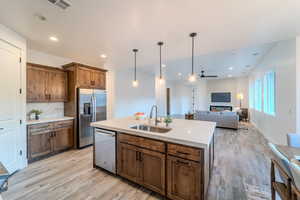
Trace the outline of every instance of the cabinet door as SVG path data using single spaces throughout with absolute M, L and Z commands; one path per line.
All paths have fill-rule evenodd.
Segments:
M 140 164 L 138 160 L 138 154 L 137 147 L 130 145 L 129 145 L 122 143 L 118 143 L 118 171 L 117 171 L 119 175 L 128 179 L 132 181 L 137 182 L 138 173 L 139 167 L 140 169 Z
M 43 102 L 48 101 L 48 99 L 46 95 L 46 85 L 48 73 L 47 71 L 42 69 L 29 66 L 27 68 L 27 102 Z
M 67 100 L 67 80 L 66 73 L 62 71 L 49 71 L 48 73 L 47 84 L 47 88 L 46 90 L 49 96 L 49 101 L 56 102 L 63 102 Z
M 139 159 L 141 162 L 141 170 L 142 184 L 148 188 L 159 193 L 163 195 L 165 195 L 165 154 L 160 153 L 143 149 L 139 150 L 141 154 Z
M 105 89 L 106 85 L 105 86 L 106 82 L 106 73 L 101 71 L 95 71 L 97 70 L 93 71 L 92 85 L 94 88 L 101 89 Z
M 73 147 L 73 128 L 71 127 L 67 128 L 64 128 L 58 129 L 53 132 L 54 135 L 53 140 L 53 150 L 56 152 L 65 150 L 69 149 Z
M 29 141 L 28 152 L 28 156 L 30 161 L 39 157 L 41 157 L 51 153 L 52 151 L 52 146 L 51 137 L 52 133 L 50 132 L 36 132 L 34 133 L 30 133 L 28 140 Z
M 202 170 L 200 164 L 195 162 L 182 159 L 171 156 L 168 156 L 167 167 L 167 179 L 168 183 L 167 196 L 172 199 L 177 200 L 203 200 L 203 186 L 201 182 L 201 174 Z
M 92 83 L 92 70 L 82 68 L 78 68 L 77 73 L 78 73 L 77 76 L 77 81 L 78 87 L 83 87 L 90 88 Z

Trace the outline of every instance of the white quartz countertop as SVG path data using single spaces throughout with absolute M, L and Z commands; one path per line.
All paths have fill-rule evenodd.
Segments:
M 28 125 L 38 124 L 42 123 L 46 123 L 59 121 L 70 120 L 74 119 L 74 117 L 68 117 L 64 116 L 66 117 L 54 118 L 48 118 L 37 120 L 27 120 L 26 123 Z
M 166 133 L 157 133 L 145 131 L 137 130 L 129 127 L 140 124 L 149 124 L 149 121 L 147 119 L 143 120 L 135 120 L 132 116 L 127 118 L 122 118 L 102 121 L 90 123 L 92 127 L 100 128 L 127 133 L 133 135 L 145 137 L 165 141 L 194 147 L 203 148 L 207 148 L 212 140 L 216 125 L 216 122 L 211 122 L 195 120 L 173 119 L 173 123 L 169 124 L 170 131 Z M 159 126 L 164 126 L 164 123 L 160 123 Z

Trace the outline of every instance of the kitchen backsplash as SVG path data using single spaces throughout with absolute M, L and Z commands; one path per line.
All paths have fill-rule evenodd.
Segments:
M 41 119 L 50 118 L 59 118 L 64 116 L 64 103 L 27 103 L 26 110 L 27 116 L 27 120 L 29 117 L 28 113 L 33 109 L 43 110 L 41 111 L 43 112 L 40 117 Z

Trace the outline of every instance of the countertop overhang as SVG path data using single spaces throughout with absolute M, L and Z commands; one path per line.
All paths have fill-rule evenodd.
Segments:
M 45 123 L 60 121 L 69 120 L 73 120 L 74 118 L 75 117 L 70 117 L 64 116 L 66 117 L 52 118 L 47 118 L 36 120 L 27 120 L 26 123 L 27 125 L 31 125 Z
M 133 135 L 138 136 L 160 140 L 168 142 L 180 144 L 198 148 L 208 148 L 214 134 L 216 126 L 215 122 L 195 120 L 173 119 L 173 123 L 169 124 L 170 131 L 166 133 L 158 133 L 138 130 L 130 128 L 135 125 L 145 124 L 150 125 L 148 119 L 140 120 L 136 120 L 132 117 L 128 117 L 126 118 L 120 118 L 109 120 L 95 122 L 91 123 L 91 127 L 106 129 L 126 133 Z M 165 127 L 163 122 L 157 126 Z

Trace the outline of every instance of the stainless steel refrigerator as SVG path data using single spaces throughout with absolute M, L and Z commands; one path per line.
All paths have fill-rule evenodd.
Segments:
M 106 92 L 105 90 L 93 89 L 84 89 L 78 88 L 78 101 L 77 99 L 78 105 L 78 119 L 78 130 L 77 128 L 78 138 L 77 143 L 78 148 L 82 148 L 93 144 L 93 129 L 90 125 L 91 122 L 105 120 L 107 119 L 107 105 Z

